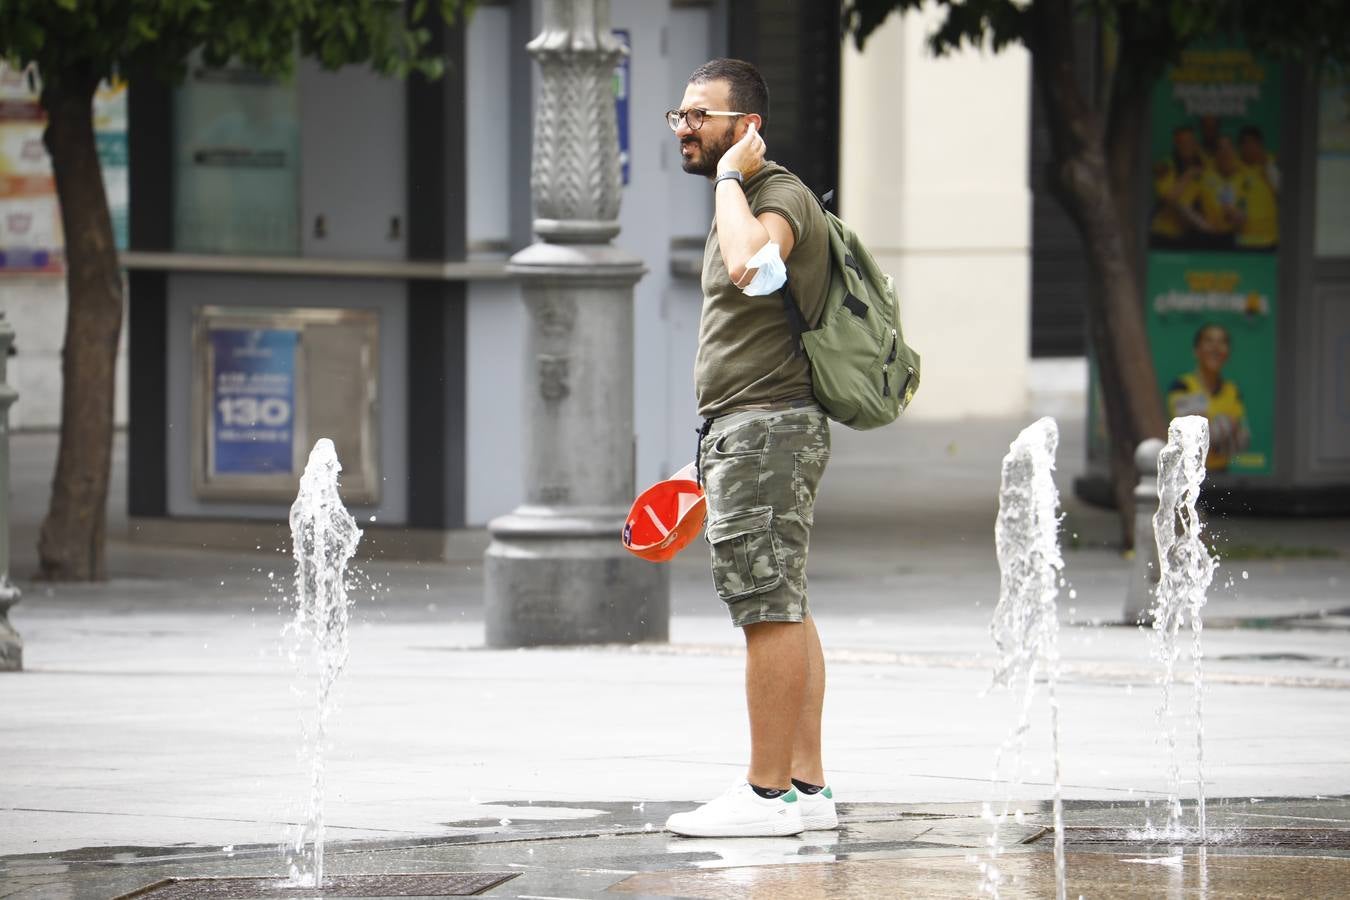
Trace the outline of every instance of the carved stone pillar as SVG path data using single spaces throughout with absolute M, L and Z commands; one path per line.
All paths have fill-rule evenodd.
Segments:
M 609 243 L 617 235 L 621 188 L 612 75 L 623 50 L 609 31 L 609 0 L 546 0 L 544 30 L 528 47 L 540 71 L 531 181 L 537 242 L 511 258 L 511 271 L 520 279 L 530 316 L 525 386 L 526 500 L 518 509 L 489 523 L 492 541 L 486 553 L 486 628 L 489 647 L 668 640 L 669 588 L 666 570 L 627 554 L 619 539 L 634 494 L 633 287 L 646 271 L 642 261 Z
M 0 311 L 0 671 L 17 671 L 22 669 L 22 640 L 8 620 L 8 611 L 22 596 L 9 579 L 10 548 L 9 541 L 9 443 L 8 410 L 19 395 L 7 382 L 7 362 L 9 350 L 14 338 L 14 330 L 4 318 L 4 314 Z

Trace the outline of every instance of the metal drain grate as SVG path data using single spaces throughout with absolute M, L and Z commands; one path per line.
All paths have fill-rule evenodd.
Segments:
M 366 898 L 470 896 L 484 891 L 515 877 L 520 873 L 473 872 L 469 873 L 390 874 L 380 875 L 339 875 L 326 877 L 321 889 L 297 887 L 275 878 L 253 877 L 166 879 L 124 895 L 116 900 L 148 899 L 153 900 L 271 900 L 279 898 Z
M 1257 828 L 1210 826 L 1208 846 L 1223 847 L 1311 848 L 1331 850 L 1350 850 L 1350 829 L 1324 828 Z M 1066 845 L 1086 845 L 1109 844 L 1139 846 L 1200 846 L 1198 834 L 1189 831 L 1184 835 L 1172 837 L 1144 834 L 1141 829 L 1112 826 L 1069 826 L 1064 829 Z M 1053 840 L 1054 830 L 1048 828 L 1033 840 L 1039 841 Z

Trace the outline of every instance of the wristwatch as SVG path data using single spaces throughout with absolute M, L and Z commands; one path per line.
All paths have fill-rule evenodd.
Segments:
M 743 178 L 742 173 L 738 170 L 730 170 L 717 175 L 714 180 L 714 190 L 719 183 L 725 180 L 733 180 L 743 186 Z

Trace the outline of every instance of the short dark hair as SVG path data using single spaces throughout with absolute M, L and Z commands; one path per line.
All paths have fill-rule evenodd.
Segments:
M 1249 124 L 1241 128 L 1239 132 L 1239 142 L 1250 137 L 1254 138 L 1264 143 L 1264 136 L 1262 130 L 1259 126 Z
M 717 80 L 727 81 L 729 88 L 729 101 L 736 112 L 758 114 L 761 119 L 761 132 L 767 127 L 769 110 L 769 94 L 767 85 L 762 76 L 753 64 L 739 59 L 720 58 L 709 61 L 698 67 L 690 76 L 687 83 L 700 84 Z

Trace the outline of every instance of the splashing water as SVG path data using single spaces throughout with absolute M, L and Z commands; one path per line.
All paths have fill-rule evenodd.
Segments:
M 1178 837 L 1184 836 L 1181 824 L 1180 771 L 1177 750 L 1177 727 L 1171 706 L 1176 664 L 1180 656 L 1178 633 L 1189 617 L 1192 633 L 1191 651 L 1194 677 L 1194 711 L 1196 723 L 1197 823 L 1201 844 L 1206 841 L 1203 734 L 1202 623 L 1201 612 L 1216 565 L 1203 544 L 1196 505 L 1206 472 L 1205 463 L 1209 444 L 1208 421 L 1202 416 L 1185 416 L 1171 420 L 1167 446 L 1159 453 L 1158 478 L 1159 506 L 1153 520 L 1161 572 L 1152 612 L 1156 655 L 1163 664 L 1162 701 L 1157 716 L 1166 739 L 1169 755 L 1169 833 Z
M 332 441 L 324 437 L 312 448 L 290 516 L 296 571 L 295 613 L 286 630 L 294 646 L 292 657 L 296 663 L 298 679 L 311 681 L 315 699 L 314 720 L 305 726 L 302 752 L 308 756 L 309 780 L 308 816 L 289 849 L 288 864 L 292 883 L 321 888 L 323 881 L 325 766 L 328 721 L 333 710 L 333 687 L 348 658 L 348 630 L 350 606 L 345 581 L 345 568 L 362 535 L 354 519 L 343 506 L 338 491 L 338 475 L 341 469 Z
M 1058 707 L 1055 691 L 1059 667 L 1057 601 L 1063 563 L 1058 542 L 1058 492 L 1052 477 L 1059 434 L 1055 420 L 1046 416 L 1022 431 L 1003 460 L 999 512 L 995 530 L 997 556 L 1001 572 L 1000 595 L 990 630 L 997 649 L 993 678 L 994 686 L 1021 693 L 1022 704 L 1016 726 L 997 752 L 992 777 L 997 780 L 1005 751 L 1014 750 L 1014 762 L 1001 813 L 985 812 L 992 825 L 988 862 L 982 864 L 982 892 L 999 897 L 998 857 L 1003 852 L 997 832 L 1007 818 L 1012 796 L 1021 783 L 1021 765 L 1038 675 L 1044 672 L 1048 685 L 1053 760 L 1056 884 L 1058 900 L 1066 897 L 1059 744 Z

